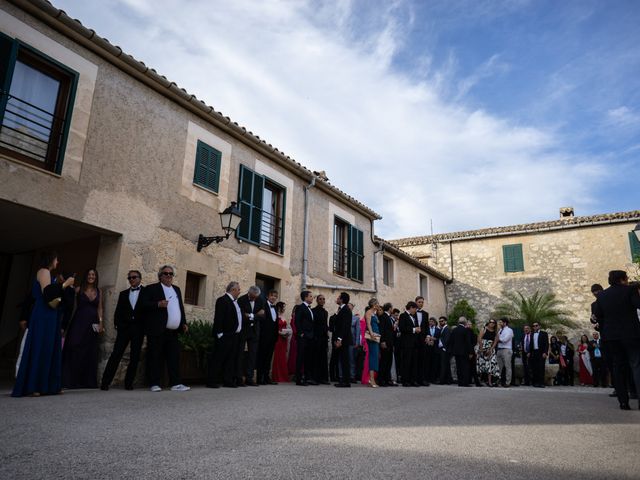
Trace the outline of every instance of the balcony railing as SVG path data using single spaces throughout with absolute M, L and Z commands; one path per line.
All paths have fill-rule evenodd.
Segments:
M 263 210 L 262 213 L 262 218 L 260 234 L 260 244 L 273 251 L 278 252 L 282 252 L 282 222 L 280 217 L 273 215 Z

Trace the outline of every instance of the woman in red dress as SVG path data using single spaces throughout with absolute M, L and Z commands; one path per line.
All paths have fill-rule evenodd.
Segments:
M 278 302 L 275 307 L 278 317 L 278 336 L 275 347 L 274 352 L 272 368 L 272 380 L 276 382 L 289 382 L 289 371 L 287 361 L 287 356 L 288 340 L 291 335 L 292 331 L 288 326 L 287 321 L 283 318 L 286 305 L 282 302 Z
M 580 340 L 580 344 L 578 348 L 579 366 L 579 377 L 581 386 L 588 385 L 593 385 L 592 368 L 590 358 L 590 353 L 588 349 L 589 345 L 589 341 L 587 335 L 582 335 Z

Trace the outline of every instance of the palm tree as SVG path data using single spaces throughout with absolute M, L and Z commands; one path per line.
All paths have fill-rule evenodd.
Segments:
M 496 308 L 494 313 L 498 317 L 505 317 L 509 318 L 514 326 L 532 325 L 537 322 L 545 329 L 564 327 L 571 329 L 577 328 L 577 324 L 570 318 L 573 315 L 568 311 L 562 308 L 563 302 L 555 297 L 557 296 L 552 293 L 541 293 L 537 291 L 532 295 L 527 297 L 522 293 L 518 291 L 516 292 L 503 292 L 502 295 L 504 299 Z

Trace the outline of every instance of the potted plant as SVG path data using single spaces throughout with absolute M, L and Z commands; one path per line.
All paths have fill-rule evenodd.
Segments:
M 213 349 L 212 324 L 200 320 L 187 321 L 188 328 L 188 332 L 179 334 L 179 339 L 181 347 L 180 372 L 183 381 L 191 383 L 205 383 L 207 376 L 207 370 L 209 357 Z

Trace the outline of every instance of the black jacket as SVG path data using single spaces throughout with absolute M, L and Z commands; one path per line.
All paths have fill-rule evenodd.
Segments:
M 601 339 L 604 341 L 630 339 L 640 338 L 640 322 L 638 317 L 637 310 L 640 306 L 640 295 L 637 288 L 626 285 L 613 285 L 601 292 L 596 299 L 595 312 L 596 317 L 600 326 Z
M 227 335 L 236 333 L 238 326 L 238 315 L 233 301 L 229 295 L 226 293 L 216 300 L 213 325 L 213 335 L 216 336 L 221 333 Z
M 312 309 L 313 317 L 314 337 L 319 340 L 327 340 L 329 331 L 328 324 L 328 313 L 326 309 L 318 305 Z
M 334 327 L 334 335 L 333 337 L 336 341 L 339 337 L 342 341 L 342 346 L 349 346 L 353 345 L 353 339 L 351 326 L 353 314 L 347 305 L 344 305 L 335 316 Z
M 472 332 L 463 326 L 459 325 L 451 331 L 451 332 L 447 340 L 446 347 L 447 352 L 452 355 L 468 355 L 473 353 Z
M 380 317 L 379 316 L 380 334 L 381 336 L 380 341 L 385 343 L 388 347 L 392 347 L 394 343 L 395 336 L 395 332 L 393 330 L 393 326 L 394 322 L 391 316 L 384 311 Z
M 266 303 L 261 296 L 256 297 L 254 301 L 254 306 L 252 310 L 248 294 L 246 294 L 239 297 L 237 301 L 243 315 L 242 333 L 247 340 L 258 338 L 260 326 L 266 316 Z M 253 319 L 248 318 L 246 314 L 254 314 Z M 258 314 L 262 309 L 263 313 Z
M 142 303 L 144 289 L 141 285 L 135 308 L 132 308 L 129 300 L 130 288 L 128 288 L 120 292 L 114 314 L 114 325 L 116 329 L 126 328 L 131 326 L 144 324 L 144 311 Z
M 447 325 L 440 330 L 439 341 L 435 343 L 438 345 L 441 340 L 443 346 L 447 351 L 449 350 L 447 346 L 448 341 L 451 334 L 451 329 L 452 328 Z
M 400 343 L 402 348 L 413 348 L 416 344 L 417 339 L 418 341 L 418 334 L 414 333 L 416 319 L 407 312 L 403 312 L 399 318 L 399 328 L 401 335 L 400 339 Z
M 138 300 L 144 312 L 145 333 L 148 335 L 159 335 L 163 333 L 166 328 L 168 317 L 168 309 L 158 307 L 158 302 L 162 300 L 166 300 L 162 285 L 159 281 L 146 287 L 141 292 Z M 179 302 L 181 317 L 178 331 L 181 331 L 186 322 L 186 318 L 180 288 L 174 285 L 173 286 Z
M 304 302 L 297 306 L 295 313 L 295 317 L 296 333 L 298 337 L 303 337 L 309 339 L 314 339 L 314 323 L 313 316 L 311 311 Z

